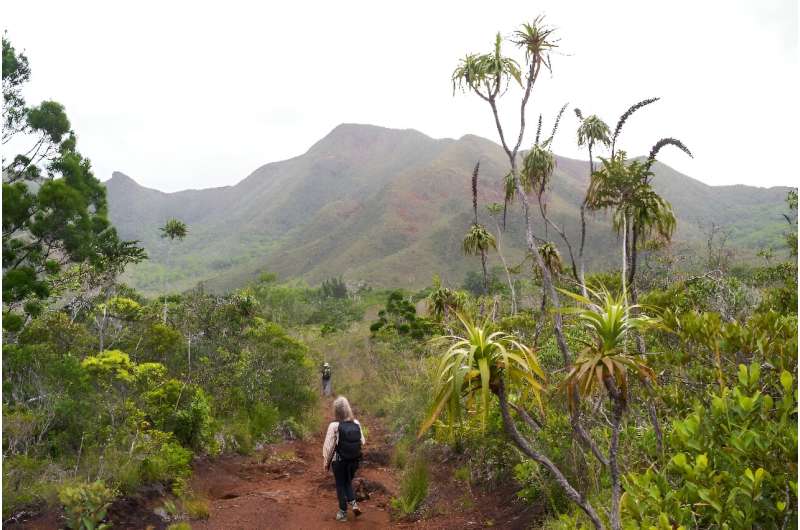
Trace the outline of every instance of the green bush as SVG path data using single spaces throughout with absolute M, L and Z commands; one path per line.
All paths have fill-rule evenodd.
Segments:
M 666 522 L 670 528 L 770 528 L 786 518 L 797 519 L 793 512 L 797 502 L 796 467 L 789 463 L 796 462 L 797 442 L 797 393 L 793 376 L 784 370 L 773 384 L 763 381 L 759 364 L 751 364 L 749 368 L 740 364 L 736 386 L 709 393 L 709 405 L 698 403 L 693 411 L 684 418 L 674 422 L 671 443 L 674 452 L 667 466 L 662 470 L 649 469 L 643 473 L 631 473 L 626 477 L 623 501 L 623 513 L 627 520 L 626 528 L 637 529 L 662 528 Z
M 424 457 L 418 456 L 411 467 L 407 469 L 402 478 L 399 496 L 392 499 L 391 503 L 393 508 L 398 511 L 402 517 L 408 517 L 415 513 L 426 498 L 428 493 L 429 481 L 429 474 L 427 464 Z
M 111 528 L 111 524 L 102 522 L 106 517 L 107 509 L 117 495 L 100 480 L 92 483 L 63 486 L 59 492 L 59 499 L 64 507 L 67 526 L 74 530 L 105 530 Z
M 175 442 L 168 441 L 159 445 L 156 451 L 144 458 L 141 462 L 141 476 L 144 481 L 149 482 L 168 482 L 178 479 L 184 479 L 190 474 L 190 464 L 192 457 L 192 452 Z

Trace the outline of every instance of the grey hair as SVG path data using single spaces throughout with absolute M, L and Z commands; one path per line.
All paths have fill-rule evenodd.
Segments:
M 333 404 L 334 412 L 337 421 L 352 421 L 354 418 L 354 416 L 351 408 L 349 402 L 346 397 L 342 396 L 336 398 Z

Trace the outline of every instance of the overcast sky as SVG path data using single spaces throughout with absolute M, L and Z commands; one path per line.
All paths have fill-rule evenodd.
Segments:
M 693 161 L 678 152 L 663 153 L 662 161 L 709 184 L 797 185 L 798 13 L 796 0 L 647 1 L 401 2 L 291 2 L 65 1 L 7 0 L 3 5 L 2 22 L 16 48 L 26 50 L 34 74 L 26 94 L 29 104 L 52 98 L 63 103 L 78 135 L 80 150 L 92 159 L 97 177 L 106 181 L 113 171 L 122 171 L 144 185 L 167 191 L 234 184 L 264 163 L 299 155 L 339 123 L 350 122 L 416 129 L 434 137 L 459 137 L 469 132 L 497 140 L 490 110 L 474 96 L 453 95 L 449 76 L 459 57 L 468 52 L 489 51 L 496 31 L 508 34 L 520 23 L 543 13 L 559 33 L 561 54 L 553 56 L 553 74 L 540 79 L 530 107 L 530 122 L 541 112 L 550 120 L 564 102 L 601 116 L 612 126 L 629 104 L 654 95 L 663 100 L 636 115 L 627 126 L 620 143 L 631 154 L 644 154 L 660 136 L 680 137 L 696 153 Z M 576 118 L 569 112 L 553 149 L 564 156 L 583 156 L 575 144 Z M 504 118 L 511 130 L 517 128 L 517 104 L 507 101 Z

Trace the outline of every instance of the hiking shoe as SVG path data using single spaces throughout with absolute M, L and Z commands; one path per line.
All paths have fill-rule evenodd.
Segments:
M 342 522 L 346 522 L 347 520 L 347 516 L 346 511 L 340 510 L 339 510 L 336 515 L 336 520 Z
M 351 505 L 353 512 L 356 517 L 361 516 L 362 512 L 358 504 L 354 499 L 351 503 Z

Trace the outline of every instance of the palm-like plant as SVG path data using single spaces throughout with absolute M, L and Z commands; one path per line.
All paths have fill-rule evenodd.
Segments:
M 446 319 L 450 311 L 458 311 L 462 309 L 465 302 L 463 293 L 453 290 L 443 285 L 439 276 L 435 275 L 433 281 L 433 289 L 427 299 L 428 311 L 435 319 L 439 320 Z
M 538 250 L 547 268 L 554 276 L 558 276 L 563 271 L 563 264 L 559 250 L 552 242 L 547 242 L 539 246 Z
M 632 369 L 641 379 L 654 380 L 654 374 L 639 356 L 628 355 L 625 344 L 630 332 L 653 324 L 654 320 L 644 315 L 633 316 L 631 310 L 635 307 L 625 304 L 622 295 L 614 296 L 604 287 L 598 292 L 591 291 L 592 298 L 561 290 L 583 305 L 570 311 L 576 315 L 590 335 L 591 340 L 583 340 L 585 347 L 574 363 L 562 384 L 568 393 L 578 389 L 583 396 L 591 395 L 597 387 L 605 387 L 610 378 L 619 390 L 623 400 L 627 392 L 627 372 Z M 577 403 L 577 399 L 569 399 L 570 406 Z
M 486 255 L 490 249 L 496 249 L 496 241 L 493 235 L 482 225 L 477 223 L 473 223 L 465 236 L 462 244 L 462 248 L 465 255 L 480 256 L 483 270 L 484 287 L 484 291 L 488 293 L 488 276 Z
M 581 123 L 580 124 L 577 131 L 577 141 L 579 146 L 587 146 L 589 158 L 590 181 L 594 171 L 593 151 L 595 146 L 599 144 L 607 147 L 611 144 L 610 134 L 610 130 L 607 124 L 596 115 L 591 115 L 584 118 L 580 109 L 576 108 L 575 113 Z M 587 206 L 587 201 L 585 198 L 580 207 L 580 217 L 581 227 L 579 253 L 579 276 L 578 280 L 582 289 L 583 295 L 587 296 L 585 281 L 585 264 L 584 253 L 586 237 L 586 228 L 585 213 Z
M 529 193 L 533 191 L 540 195 L 545 191 L 555 168 L 555 158 L 553 154 L 549 149 L 537 144 L 533 146 L 531 150 L 527 152 L 523 160 L 523 165 L 520 172 L 520 181 L 525 192 Z
M 555 29 L 544 25 L 544 16 L 539 15 L 530 23 L 523 23 L 519 29 L 513 32 L 511 39 L 512 42 L 525 51 L 526 62 L 535 62 L 539 61 L 549 70 L 551 69 L 549 59 L 549 55 L 554 49 L 558 47 L 557 41 L 552 38 Z
M 473 255 L 480 256 L 482 265 L 484 286 L 484 293 L 488 294 L 488 274 L 486 266 L 487 254 L 490 248 L 497 248 L 495 239 L 489 231 L 482 225 L 478 221 L 478 210 L 477 206 L 478 198 L 478 178 L 480 163 L 476 163 L 472 174 L 471 183 L 472 202 L 474 215 L 473 222 L 464 239 L 462 245 L 463 251 L 465 255 Z
M 493 100 L 512 79 L 521 85 L 521 71 L 518 63 L 513 59 L 503 56 L 501 52 L 502 38 L 499 32 L 496 36 L 493 52 L 483 54 L 469 54 L 460 60 L 451 77 L 454 91 L 458 90 L 465 91 L 472 90 L 482 98 L 486 100 Z
M 164 226 L 160 228 L 161 238 L 168 239 L 172 244 L 176 239 L 182 241 L 188 234 L 188 228 L 185 223 L 175 218 L 171 218 L 166 221 Z M 166 271 L 163 281 L 164 298 L 162 321 L 166 325 L 167 313 Z M 170 244 L 167 249 L 167 265 L 169 265 L 172 249 L 172 245 Z
M 634 316 L 631 312 L 637 306 L 630 306 L 625 302 L 624 293 L 615 298 L 607 289 L 603 288 L 598 292 L 592 292 L 593 299 L 565 291 L 561 291 L 583 305 L 572 310 L 588 332 L 591 340 L 584 340 L 585 347 L 573 364 L 563 382 L 563 388 L 567 391 L 569 407 L 575 407 L 578 403 L 578 392 L 584 396 L 590 395 L 599 387 L 604 387 L 612 406 L 613 412 L 611 424 L 612 430 L 609 451 L 608 462 L 611 478 L 612 499 L 610 517 L 613 530 L 621 530 L 620 505 L 621 491 L 618 458 L 618 447 L 622 418 L 627 406 L 628 382 L 628 371 L 632 372 L 648 385 L 656 380 L 654 374 L 641 357 L 627 354 L 626 342 L 632 331 L 654 323 L 651 319 L 642 315 Z
M 496 393 L 502 377 L 505 384 L 520 388 L 525 396 L 533 397 L 542 407 L 541 394 L 545 377 L 534 352 L 511 335 L 499 331 L 491 332 L 487 322 L 479 326 L 463 315 L 457 314 L 463 326 L 463 335 L 446 336 L 441 339 L 451 344 L 440 360 L 436 373 L 437 386 L 432 411 L 421 427 L 419 435 L 423 435 L 446 410 L 449 423 L 455 423 L 461 418 L 463 403 L 472 403 L 478 397 L 482 423 L 485 428 L 492 392 Z

